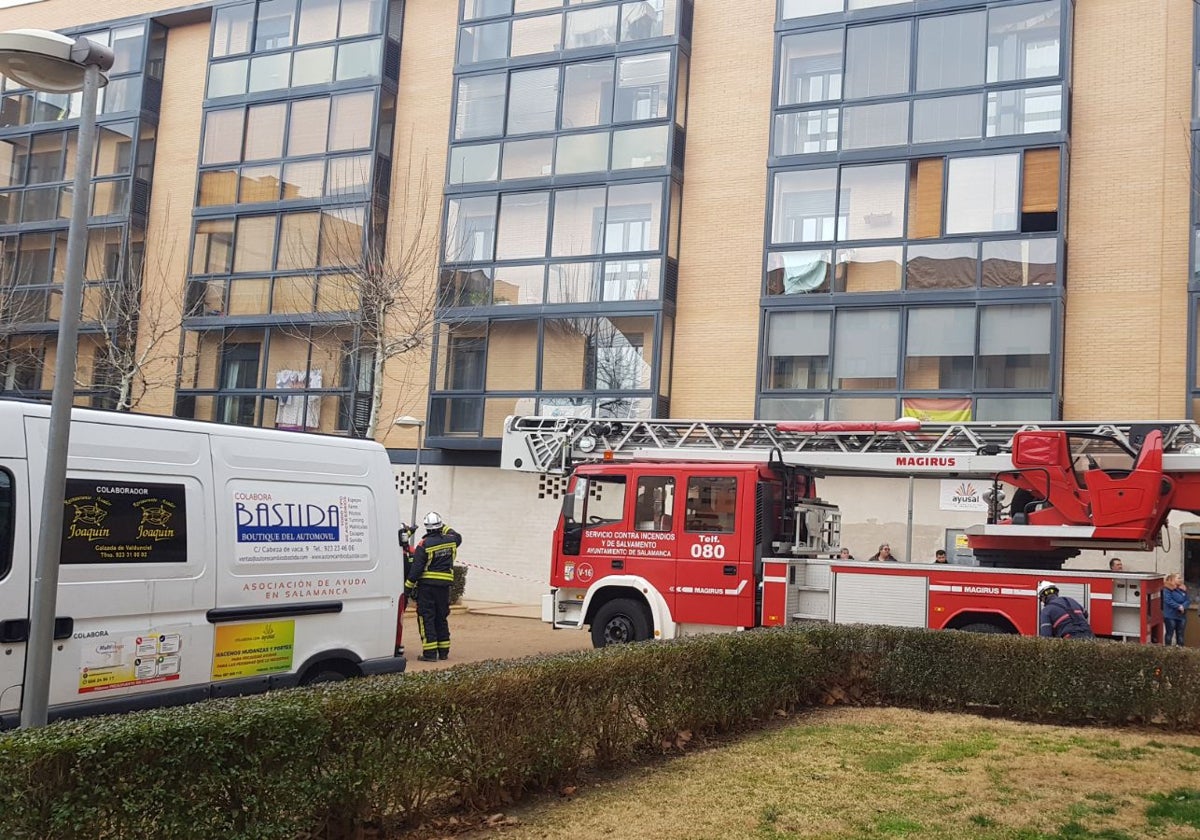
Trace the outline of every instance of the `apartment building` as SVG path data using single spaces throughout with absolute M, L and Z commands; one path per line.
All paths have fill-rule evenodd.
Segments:
M 1192 0 L 176 0 L 21 0 L 0 11 L 0 28 L 47 27 L 109 43 L 118 56 L 99 112 L 78 402 L 270 427 L 378 437 L 410 464 L 417 433 L 391 424 L 402 413 L 422 419 L 423 502 L 502 534 L 552 521 L 555 495 L 493 470 L 503 418 L 511 413 L 617 417 L 1032 420 L 1192 417 L 1200 399 L 1200 221 L 1193 210 L 1195 86 L 1200 70 Z M 79 102 L 5 84 L 0 109 L 0 248 L 5 283 L 0 391 L 38 397 L 50 388 Z M 856 493 L 846 517 L 868 539 L 903 544 L 901 492 L 883 485 Z M 918 493 L 916 543 L 930 554 L 965 515 L 939 511 L 934 489 Z M 529 551 L 500 548 L 492 559 L 532 581 L 545 573 Z M 128 347 L 136 349 L 136 388 L 128 385 Z M 401 494 L 415 492 L 402 466 Z

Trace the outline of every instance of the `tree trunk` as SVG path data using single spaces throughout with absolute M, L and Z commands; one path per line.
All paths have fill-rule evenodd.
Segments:
M 115 408 L 118 411 L 130 411 L 132 408 L 132 402 L 131 395 L 133 374 L 125 373 L 120 377 L 118 399 Z
M 368 427 L 366 437 L 375 440 L 379 414 L 382 403 L 383 390 L 384 342 L 381 332 L 377 331 L 374 340 L 373 373 L 371 403 Z

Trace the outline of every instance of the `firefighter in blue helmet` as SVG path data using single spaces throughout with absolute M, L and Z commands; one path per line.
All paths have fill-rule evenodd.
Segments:
M 1061 595 L 1056 584 L 1049 581 L 1043 581 L 1038 584 L 1037 595 L 1040 603 L 1039 626 L 1039 636 L 1046 637 L 1072 639 L 1090 639 L 1095 637 L 1089 622 L 1087 611 L 1074 599 Z
M 462 541 L 462 536 L 446 525 L 437 512 L 431 512 L 424 519 L 425 534 L 414 550 L 412 564 L 407 573 L 405 587 L 407 593 L 415 599 L 417 607 L 418 630 L 422 641 L 422 655 L 418 658 L 424 662 L 449 659 L 450 637 L 448 618 L 450 607 L 450 591 L 453 580 L 453 567 L 457 551 Z

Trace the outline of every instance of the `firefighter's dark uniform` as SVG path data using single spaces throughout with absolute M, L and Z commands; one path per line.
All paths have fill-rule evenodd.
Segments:
M 448 623 L 451 585 L 453 581 L 453 567 L 458 546 L 462 543 L 462 536 L 443 523 L 440 528 L 428 530 L 414 551 L 413 560 L 405 585 L 410 594 L 415 592 L 419 633 L 422 641 L 422 659 L 449 659 L 450 635 Z
M 1048 599 L 1040 611 L 1040 623 L 1039 634 L 1043 637 L 1053 637 L 1069 639 L 1087 639 L 1094 638 L 1094 633 L 1091 628 L 1086 610 L 1074 599 L 1059 595 Z

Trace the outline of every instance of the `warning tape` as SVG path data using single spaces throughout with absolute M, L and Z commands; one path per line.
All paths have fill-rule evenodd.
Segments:
M 456 564 L 507 577 L 539 584 L 544 586 L 548 586 L 548 582 L 543 579 L 536 579 L 472 563 L 456 560 Z

